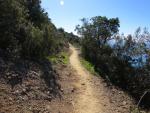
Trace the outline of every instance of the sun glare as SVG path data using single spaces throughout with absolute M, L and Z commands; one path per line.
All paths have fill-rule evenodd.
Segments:
M 61 7 L 62 6 L 64 5 L 64 1 L 62 0 L 60 2 Z

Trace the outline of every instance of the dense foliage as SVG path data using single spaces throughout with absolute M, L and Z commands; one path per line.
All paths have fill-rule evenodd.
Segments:
M 149 41 L 150 35 L 147 29 L 145 28 L 141 34 L 141 28 L 138 28 L 134 35 L 128 35 L 126 38 L 124 35 L 120 35 L 118 34 L 119 24 L 119 19 L 117 18 L 113 18 L 109 19 L 105 17 L 98 16 L 98 17 L 91 18 L 90 20 L 86 19 L 82 19 L 83 24 L 80 26 L 79 24 L 76 28 L 78 32 L 82 37 L 82 56 L 87 60 L 91 62 L 95 66 L 95 70 L 101 74 L 106 80 L 126 90 L 131 94 L 137 99 L 139 99 L 142 94 L 150 89 L 150 83 L 149 66 L 150 68 L 149 61 Z M 148 93 L 145 97 L 147 102 L 149 102 Z
M 68 33 L 63 30 L 57 29 L 55 26 L 48 17 L 47 13 L 45 12 L 43 8 L 41 8 L 41 1 L 39 0 L 1 0 L 0 3 L 0 48 L 10 54 L 11 56 L 29 58 L 44 58 L 45 56 L 53 54 L 58 52 L 62 50 L 64 46 L 67 46 L 67 41 L 71 38 L 67 39 L 66 35 L 70 35 L 76 37 L 73 35 Z

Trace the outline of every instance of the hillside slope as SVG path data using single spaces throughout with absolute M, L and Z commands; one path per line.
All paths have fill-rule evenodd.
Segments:
M 74 46 L 70 46 L 71 55 L 70 58 L 70 63 L 65 65 L 60 62 L 52 68 L 50 63 L 45 62 L 43 63 L 44 67 L 40 64 L 40 65 L 34 62 L 25 61 L 24 64 L 28 65 L 28 69 L 26 66 L 25 70 L 27 72 L 20 83 L 15 84 L 12 89 L 12 85 L 8 83 L 7 79 L 3 78 L 0 79 L 0 102 L 1 100 L 0 107 L 0 113 L 129 113 L 130 107 L 134 106 L 133 102 L 127 94 L 117 88 L 112 86 L 108 86 L 100 77 L 92 76 L 80 63 L 78 54 L 78 50 Z M 1 76 L 10 74 L 11 75 L 20 72 L 20 75 L 24 75 L 23 67 L 23 63 L 14 64 L 12 62 L 7 62 L 1 59 L 1 69 L 4 71 L 1 71 Z M 44 70 L 51 75 L 51 78 L 46 78 L 46 80 L 42 77 Z M 11 66 L 15 68 L 8 68 L 8 64 L 13 64 Z M 16 67 L 18 66 L 23 68 L 21 69 Z M 46 81 L 49 81 L 49 85 L 48 85 Z

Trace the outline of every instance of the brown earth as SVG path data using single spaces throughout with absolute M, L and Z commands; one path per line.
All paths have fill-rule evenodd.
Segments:
M 133 104 L 129 96 L 121 91 L 122 90 L 117 90 L 116 88 L 110 87 L 108 88 L 106 83 L 104 83 L 100 77 L 97 77 L 90 74 L 81 64 L 79 60 L 79 53 L 77 50 L 77 49 L 70 45 L 70 50 L 71 48 L 72 53 L 70 57 L 70 63 L 73 68 L 76 72 L 77 73 L 76 76 L 78 79 L 78 81 L 74 83 L 76 91 L 76 99 L 74 103 L 74 112 L 77 113 L 129 113 L 130 108 Z
M 61 87 L 59 90 L 61 96 L 57 95 L 51 91 L 53 87 L 49 88 L 45 83 L 45 82 L 41 76 L 41 71 L 36 64 L 32 70 L 28 70 L 28 74 L 27 78 L 23 80 L 22 84 L 18 84 L 12 89 L 10 85 L 3 79 L 0 79 L 0 113 L 130 113 L 130 108 L 134 106 L 133 100 L 124 92 L 118 88 L 112 86 L 108 86 L 101 77 L 94 76 L 89 73 L 80 63 L 77 49 L 72 46 L 69 47 L 72 52 L 70 58 L 70 62 L 68 65 L 58 64 L 53 67 L 57 74 L 57 81 Z

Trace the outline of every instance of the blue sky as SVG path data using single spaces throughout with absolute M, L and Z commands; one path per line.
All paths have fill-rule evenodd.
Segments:
M 109 18 L 118 17 L 120 20 L 120 33 L 123 33 L 127 35 L 127 34 L 134 33 L 137 27 L 141 26 L 142 27 L 146 27 L 150 28 L 150 0 L 42 0 L 42 7 L 48 12 L 49 16 L 52 20 L 53 23 L 59 28 L 59 27 L 63 27 L 66 31 L 70 32 L 74 32 L 75 26 L 78 24 L 80 24 L 80 19 L 84 18 L 89 18 L 95 16 L 106 16 Z

